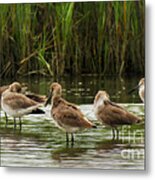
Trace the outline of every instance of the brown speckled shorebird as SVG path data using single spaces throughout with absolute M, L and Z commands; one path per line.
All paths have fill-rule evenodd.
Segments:
M 24 95 L 32 100 L 36 101 L 38 103 L 45 103 L 47 99 L 46 96 L 33 93 L 29 91 L 25 91 L 27 90 L 27 86 L 26 88 L 25 84 L 20 84 L 18 81 L 18 85 L 19 84 L 21 88 L 18 89 L 18 93 L 20 93 L 24 94 Z M 8 89 L 10 85 L 3 85 L 5 86 L 1 86 L 0 89 L 0 108 L 1 106 L 1 96 L 4 91 Z M 4 112 L 5 114 L 6 121 L 6 125 L 7 127 L 8 119 L 6 112 Z M 37 111 L 36 112 L 37 114 Z
M 96 126 L 86 118 L 77 106 L 73 104 L 68 102 L 61 97 L 62 88 L 60 84 L 56 83 L 52 83 L 51 87 L 50 88 L 50 92 L 49 97 L 46 104 L 51 100 L 51 106 L 52 104 L 51 111 L 51 115 L 58 126 L 61 129 L 66 132 L 66 141 L 68 144 L 69 140 L 69 133 L 71 133 L 71 141 L 73 145 L 74 139 L 73 133 L 74 133 L 77 131 L 87 128 L 96 128 Z
M 21 93 L 21 84 L 17 82 L 13 82 L 9 87 L 9 88 L 4 91 L 1 96 L 1 106 L 4 112 L 6 112 L 6 113 L 14 118 L 14 127 L 16 127 L 16 118 L 19 118 L 20 124 L 20 130 L 21 128 L 21 118 L 22 116 L 33 112 L 34 110 L 34 113 L 45 113 L 41 110 L 37 108 L 41 106 L 40 105 L 38 102 L 34 101 L 22 94 Z
M 132 113 L 127 111 L 127 110 L 120 106 L 115 103 L 111 102 L 109 98 L 109 96 L 106 91 L 98 91 L 98 92 L 95 97 L 94 102 L 94 111 L 97 119 L 101 121 L 103 124 L 112 128 L 113 138 L 114 140 L 115 136 L 115 129 L 117 133 L 117 139 L 119 136 L 119 131 L 117 128 L 118 126 L 123 125 L 129 125 L 133 124 L 138 123 L 140 122 L 140 118 L 136 116 Z
M 136 90 L 138 89 L 138 91 L 140 98 L 144 104 L 145 98 L 145 79 L 143 78 L 141 78 L 137 86 L 130 90 L 129 93 L 131 93 Z

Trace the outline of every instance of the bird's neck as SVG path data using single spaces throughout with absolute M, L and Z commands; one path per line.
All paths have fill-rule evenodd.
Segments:
M 141 85 L 139 88 L 139 92 L 145 91 L 144 90 L 144 85 Z
M 97 100 L 94 104 L 94 108 L 95 114 L 97 112 L 99 107 L 102 106 L 106 105 L 104 103 L 104 98 L 101 98 Z
M 145 89 L 144 85 L 143 85 L 139 87 L 139 95 L 141 98 L 144 103 L 144 96 L 143 98 L 144 94 L 144 87 Z
M 55 95 L 54 95 L 51 100 L 51 107 L 52 109 L 58 106 L 61 98 L 61 96 Z
M 54 107 L 54 97 L 55 99 L 54 95 L 51 100 L 51 109 L 55 108 Z

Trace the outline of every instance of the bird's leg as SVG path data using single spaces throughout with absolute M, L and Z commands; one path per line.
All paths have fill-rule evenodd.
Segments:
M 115 130 L 116 129 L 112 128 L 113 140 L 115 139 Z
M 72 132 L 71 134 L 71 138 L 72 146 L 74 143 L 74 136 Z
M 117 135 L 117 141 L 119 138 L 119 131 L 116 126 L 115 128 Z
M 14 128 L 16 128 L 16 118 L 14 116 Z
M 67 132 L 66 133 L 66 141 L 67 145 L 69 141 L 69 136 Z
M 21 117 L 19 117 L 20 129 L 21 131 L 22 127 L 22 124 Z
M 8 117 L 6 113 L 7 112 L 4 112 L 6 120 L 6 128 L 8 124 Z

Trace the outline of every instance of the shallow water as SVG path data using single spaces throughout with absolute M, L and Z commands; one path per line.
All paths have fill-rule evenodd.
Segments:
M 50 117 L 50 105 L 45 108 L 47 114 L 43 115 L 27 115 L 22 118 L 22 130 L 20 131 L 18 126 L 14 129 L 13 121 L 11 117 L 9 117 L 9 123 L 6 129 L 5 124 L 5 119 L 4 114 L 1 110 L 0 132 L 1 136 L 1 166 L 32 167 L 50 167 L 73 168 L 87 168 L 110 169 L 144 169 L 145 152 L 144 151 L 144 106 L 140 101 L 136 93 L 132 95 L 127 95 L 127 89 L 132 87 L 137 84 L 138 78 L 127 80 L 122 86 L 122 82 L 114 80 L 114 78 L 108 78 L 100 79 L 94 77 L 93 81 L 91 77 L 81 77 L 81 79 L 60 80 L 64 88 L 63 95 L 68 100 L 78 104 L 81 109 L 86 116 L 97 125 L 97 129 L 90 129 L 76 133 L 74 145 L 67 145 L 65 141 L 65 133 L 56 127 L 53 121 Z M 120 130 L 119 140 L 113 140 L 112 138 L 111 129 L 103 126 L 97 121 L 92 110 L 93 108 L 92 104 L 94 96 L 98 89 L 108 89 L 112 100 L 118 102 L 130 111 L 142 117 L 143 121 L 141 124 L 130 126 L 123 126 Z M 35 92 L 44 94 L 48 92 L 48 87 L 51 82 L 47 79 L 42 79 L 42 81 L 38 80 L 33 81 L 28 80 L 29 87 Z M 102 84 L 103 88 L 100 88 Z

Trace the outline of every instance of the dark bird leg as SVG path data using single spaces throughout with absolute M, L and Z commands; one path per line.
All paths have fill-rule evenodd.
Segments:
M 66 133 L 66 142 L 68 145 L 69 141 L 69 136 L 67 132 Z
M 113 140 L 115 139 L 115 130 L 116 129 L 112 128 Z
M 74 143 L 74 136 L 72 132 L 71 134 L 71 138 L 72 146 Z
M 116 126 L 115 128 L 117 136 L 117 141 L 119 138 L 119 131 Z
M 22 124 L 21 117 L 19 117 L 20 128 L 20 132 L 22 129 Z
M 14 129 L 16 129 L 16 118 L 14 116 Z
M 8 117 L 6 113 L 7 112 L 4 112 L 6 120 L 6 128 L 8 124 Z

